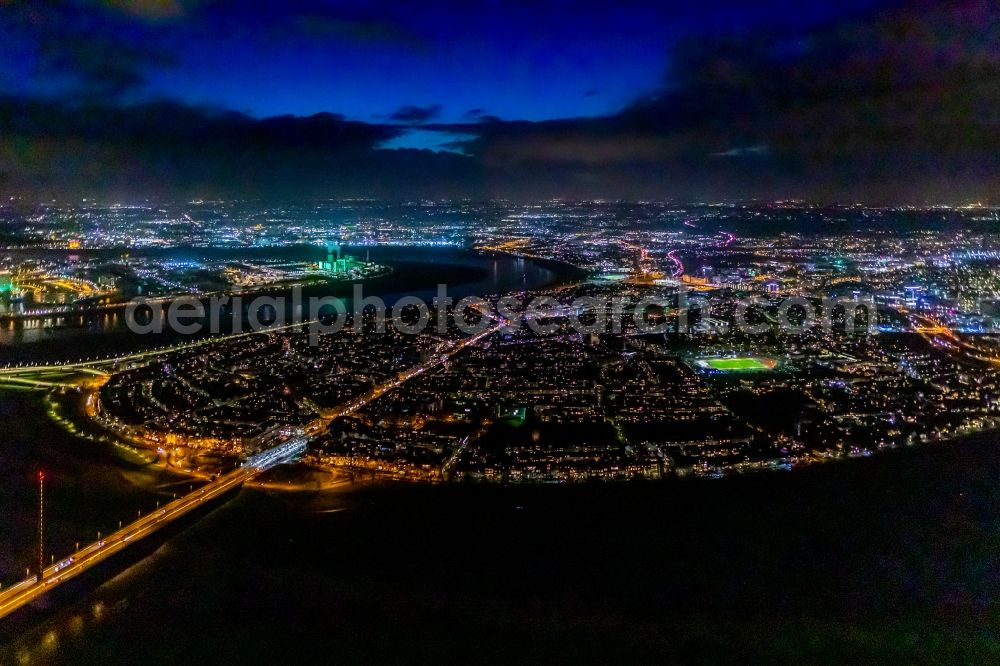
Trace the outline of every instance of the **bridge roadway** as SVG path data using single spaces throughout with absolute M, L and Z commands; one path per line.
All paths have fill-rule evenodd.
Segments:
M 126 363 L 135 363 L 171 354 L 180 351 L 188 350 L 261 334 L 279 332 L 312 324 L 315 320 L 310 320 L 288 324 L 262 327 L 258 329 L 211 336 L 163 347 L 134 352 L 114 357 L 75 362 L 55 363 L 28 363 L 0 368 L 0 376 L 39 372 L 66 371 L 75 370 L 90 372 L 94 374 L 106 374 L 103 370 L 109 370 Z
M 0 381 L 22 381 L 26 384 L 34 384 L 40 387 L 62 385 L 58 383 L 15 379 L 20 375 L 36 375 L 41 373 L 78 371 L 96 375 L 108 375 L 123 364 L 136 363 L 151 360 L 181 351 L 185 351 L 261 334 L 273 333 L 306 327 L 317 322 L 316 318 L 292 323 L 272 325 L 246 331 L 242 330 L 226 334 L 215 335 L 148 350 L 133 352 L 114 357 L 58 363 L 28 363 L 0 368 Z M 508 323 L 487 310 L 481 313 L 495 322 L 492 326 L 468 339 L 447 354 L 448 356 L 498 330 Z M 520 319 L 542 318 L 566 316 L 568 312 L 565 306 L 559 306 L 548 311 L 521 314 Z M 565 285 L 559 289 L 569 288 L 574 285 Z
M 0 381 L 32 384 L 39 387 L 60 386 L 60 383 L 17 378 L 22 375 L 41 376 L 47 373 L 64 373 L 74 371 L 97 375 L 108 375 L 123 364 L 136 363 L 152 360 L 178 352 L 201 348 L 255 335 L 281 332 L 314 324 L 316 319 L 286 324 L 268 326 L 253 330 L 237 332 L 201 338 L 168 346 L 129 353 L 114 357 L 74 362 L 46 363 L 29 363 L 4 367 L 0 368 Z M 500 326 L 492 326 L 486 333 L 494 332 Z M 476 334 L 475 341 L 481 339 L 485 334 Z M 495 318 L 487 313 L 490 318 Z
M 220 496 L 250 480 L 269 468 L 286 461 L 305 450 L 307 438 L 299 436 L 288 440 L 251 458 L 250 462 L 230 472 L 116 531 L 104 538 L 88 545 L 44 570 L 40 581 L 34 576 L 0 592 L 0 619 L 28 604 L 57 586 L 93 567 L 120 551 L 215 498 Z

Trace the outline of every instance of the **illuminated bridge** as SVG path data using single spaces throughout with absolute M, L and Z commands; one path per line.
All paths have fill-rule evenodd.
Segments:
M 308 437 L 297 435 L 270 448 L 256 453 L 234 470 L 147 515 L 140 518 L 104 538 L 85 546 L 69 556 L 44 569 L 40 576 L 35 575 L 0 592 L 0 619 L 28 604 L 60 584 L 80 574 L 177 519 L 236 488 L 270 468 L 293 460 L 307 449 Z
M 305 452 L 307 447 L 308 438 L 302 435 L 298 435 L 282 443 L 248 457 L 240 466 L 246 468 L 251 467 L 265 469 L 276 464 L 289 461 Z

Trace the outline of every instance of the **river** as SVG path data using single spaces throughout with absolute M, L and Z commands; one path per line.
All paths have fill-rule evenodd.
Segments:
M 382 247 L 374 250 L 356 249 L 355 254 L 370 252 L 372 261 L 391 267 L 393 273 L 361 283 L 365 296 L 379 296 L 390 306 L 402 295 L 413 295 L 430 302 L 436 293 L 438 283 L 447 285 L 449 295 L 456 299 L 471 295 L 482 295 L 536 288 L 574 274 L 571 269 L 510 256 L 489 256 L 461 249 L 410 247 Z M 40 361 L 76 361 L 82 358 L 97 358 L 166 345 L 178 341 L 180 336 L 169 331 L 158 334 L 135 334 L 128 329 L 123 309 L 112 312 L 10 322 L 0 328 L 0 364 Z M 216 250 L 201 248 L 181 248 L 157 251 L 156 258 L 173 260 L 212 259 L 279 259 L 287 261 L 312 261 L 322 258 L 323 250 L 310 245 L 278 248 L 231 250 Z M 353 285 L 347 282 L 304 289 L 304 298 L 333 295 L 345 298 L 351 296 Z M 57 251 L 34 251 L 32 255 L 48 256 Z M 223 325 L 232 319 L 228 315 L 222 318 Z

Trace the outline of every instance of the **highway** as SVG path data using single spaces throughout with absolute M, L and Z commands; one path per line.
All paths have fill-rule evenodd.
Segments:
M 925 341 L 939 349 L 949 352 L 958 357 L 965 357 L 977 361 L 1000 366 L 1000 358 L 990 351 L 982 349 L 962 339 L 953 331 L 935 318 L 910 311 L 904 308 L 896 308 L 898 312 L 907 318 L 914 332 L 918 333 Z M 938 344 L 939 336 L 945 339 L 946 344 Z
M 303 449 L 307 440 L 300 436 L 269 450 L 279 452 L 275 455 L 258 454 L 256 459 L 261 463 L 256 466 L 249 465 L 238 468 L 114 532 L 106 537 L 88 545 L 44 570 L 40 581 L 34 576 L 0 592 L 0 619 L 28 604 L 64 582 L 75 577 L 195 509 L 252 479 L 264 471 L 291 458 Z
M 677 250 L 672 250 L 667 253 L 667 257 L 674 263 L 675 267 L 671 277 L 676 278 L 680 277 L 684 272 L 684 265 L 676 255 Z

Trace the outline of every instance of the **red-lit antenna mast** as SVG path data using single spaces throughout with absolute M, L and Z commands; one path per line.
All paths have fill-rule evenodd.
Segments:
M 39 506 L 38 543 L 38 582 L 42 582 L 44 567 L 44 476 L 44 472 L 39 471 L 38 475 L 39 487 Z

